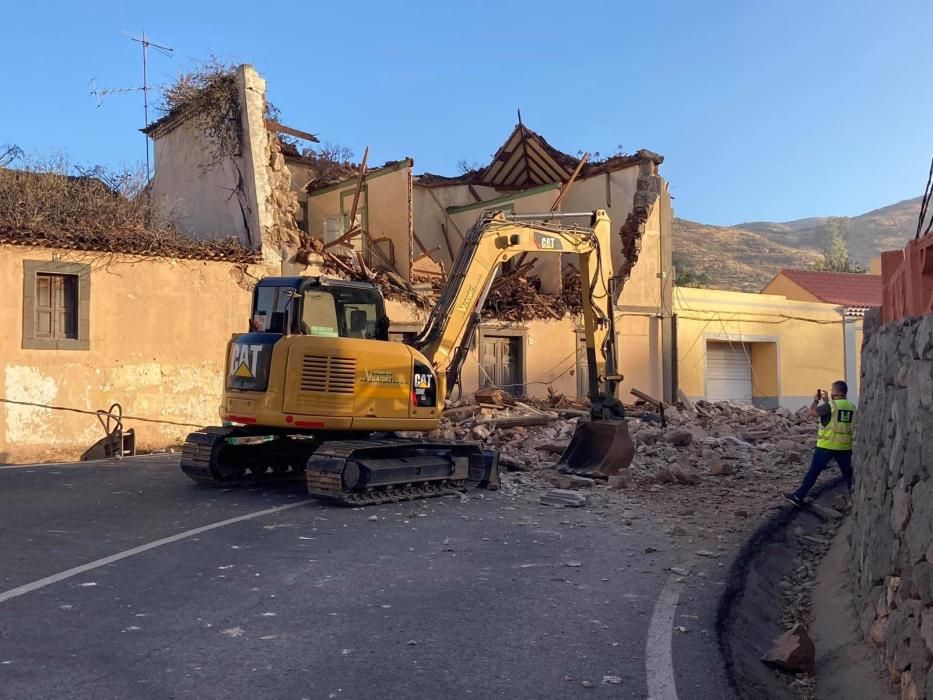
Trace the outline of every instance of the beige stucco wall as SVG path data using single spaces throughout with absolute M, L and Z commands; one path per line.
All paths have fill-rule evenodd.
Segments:
M 191 122 L 186 122 L 164 136 L 155 140 L 154 149 L 155 172 L 150 185 L 153 205 L 161 214 L 178 225 L 189 237 L 200 240 L 219 239 L 235 235 L 243 245 L 251 245 L 247 230 L 247 222 L 237 197 L 229 197 L 230 193 L 236 186 L 239 177 L 232 161 L 226 159 L 214 164 L 207 142 L 198 135 L 195 125 Z
M 577 359 L 576 350 L 582 321 L 568 317 L 560 320 L 534 320 L 523 323 L 507 323 L 485 322 L 482 333 L 489 336 L 508 335 L 517 331 L 522 332 L 525 343 L 521 358 L 527 395 L 538 398 L 547 398 L 548 387 L 569 397 L 577 396 Z M 631 402 L 630 389 L 635 387 L 658 396 L 659 388 L 657 366 L 652 364 L 650 327 L 654 320 L 639 316 L 620 316 L 617 321 L 619 364 L 625 379 L 619 389 L 619 396 L 623 401 Z M 474 392 L 479 386 L 480 374 L 477 348 L 474 344 L 462 369 L 462 379 L 465 395 Z
M 618 304 L 623 307 L 645 307 L 655 311 L 660 311 L 662 306 L 662 288 L 664 281 L 660 276 L 662 271 L 661 228 L 661 207 L 657 203 L 652 208 L 644 227 L 638 259 L 631 271 L 629 278 L 624 282 Z M 617 224 L 613 219 L 614 237 L 618 238 L 617 232 L 621 222 Z M 614 255 L 617 248 L 613 248 Z
M 609 215 L 613 227 L 612 250 L 613 269 L 618 269 L 623 259 L 622 247 L 618 232 L 633 207 L 633 200 L 637 185 L 639 166 L 635 166 L 607 174 L 598 175 L 590 178 L 577 180 L 573 185 L 562 203 L 562 210 L 566 212 L 578 212 L 605 209 Z M 607 191 L 607 177 L 610 183 Z
M 432 188 L 419 186 L 415 177 L 413 193 L 413 211 L 414 231 L 428 249 L 441 248 L 432 256 L 444 265 L 445 269 L 449 270 L 453 259 L 459 250 L 467 229 L 460 229 L 458 224 L 449 222 L 446 212 L 447 208 L 465 206 L 476 202 L 467 185 L 458 185 Z M 494 188 L 482 186 L 474 186 L 474 190 L 484 200 L 496 198 L 500 195 Z M 446 225 L 452 251 L 448 248 L 442 232 L 442 224 Z
M 832 381 L 845 375 L 844 335 L 841 308 L 833 305 L 789 300 L 782 296 L 685 288 L 678 288 L 673 299 L 677 318 L 678 372 L 680 388 L 692 399 L 705 398 L 705 366 L 707 341 L 752 342 L 753 389 L 755 397 L 766 401 L 776 398 L 780 404 L 795 410 L 809 401 L 817 387 L 828 388 Z M 755 343 L 774 343 L 774 348 L 758 347 Z
M 49 249 L 0 246 L 0 316 L 7 321 L 7 333 L 0 337 L 0 395 L 9 399 L 90 410 L 107 409 L 113 401 L 121 404 L 125 414 L 202 425 L 217 424 L 225 344 L 232 333 L 244 330 L 249 315 L 250 293 L 236 283 L 240 275 L 230 263 L 191 261 L 55 251 L 58 260 L 90 264 L 90 347 L 89 351 L 22 350 L 23 260 L 51 261 L 53 252 Z M 28 462 L 47 459 L 76 458 L 104 433 L 94 416 L 0 403 L 0 462 Z M 137 446 L 145 450 L 179 443 L 191 428 L 128 421 L 124 424 L 137 430 Z M 257 278 L 265 272 L 257 266 L 248 271 Z
M 521 324 L 485 323 L 482 332 L 490 336 L 498 335 L 497 329 L 524 331 L 524 346 L 522 352 L 526 389 L 528 396 L 546 398 L 548 394 L 547 387 L 551 386 L 555 392 L 571 397 L 576 396 L 576 326 L 572 319 L 566 318 L 559 321 L 536 320 Z M 464 363 L 461 374 L 464 393 L 468 395 L 479 388 L 480 373 L 477 348 L 473 347 Z
M 505 200 L 501 197 L 489 204 L 483 203 L 471 204 L 469 209 L 448 215 L 448 231 L 452 227 L 459 231 L 466 232 L 482 215 L 485 211 L 503 208 L 517 214 L 530 214 L 546 212 L 551 208 L 559 190 L 555 187 L 544 191 L 530 193 L 519 192 Z M 544 293 L 556 293 L 560 292 L 561 264 L 562 255 L 557 254 L 529 254 L 524 261 L 529 262 L 533 257 L 538 260 L 528 274 L 536 276 L 541 280 L 540 290 Z

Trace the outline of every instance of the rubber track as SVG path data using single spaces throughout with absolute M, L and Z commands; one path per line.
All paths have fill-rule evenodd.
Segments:
M 345 463 L 365 452 L 379 452 L 401 448 L 408 450 L 414 448 L 445 449 L 451 451 L 476 449 L 474 444 L 439 440 L 386 439 L 388 440 L 353 440 L 324 443 L 309 460 L 306 475 L 309 494 L 316 498 L 345 506 L 362 506 L 405 501 L 460 493 L 466 488 L 466 479 L 451 480 L 451 479 L 411 483 L 403 486 L 397 485 L 378 486 L 362 492 L 344 492 L 341 474 L 331 470 L 325 471 L 314 468 L 314 462 L 319 458 L 332 460 L 339 459 Z
M 202 486 L 232 486 L 244 484 L 294 482 L 300 480 L 302 476 L 300 471 L 282 473 L 271 470 L 267 467 L 248 468 L 247 473 L 237 478 L 219 479 L 212 467 L 212 460 L 215 449 L 223 445 L 227 437 L 236 432 L 236 428 L 209 427 L 188 435 L 182 449 L 180 467 L 187 476 Z

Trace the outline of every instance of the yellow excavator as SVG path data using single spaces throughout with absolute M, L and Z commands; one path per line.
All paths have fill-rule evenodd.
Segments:
M 199 484 L 305 479 L 311 496 L 348 505 L 363 505 L 452 493 L 470 485 L 494 489 L 499 486 L 497 454 L 471 442 L 398 437 L 396 431 L 435 431 L 471 346 L 487 294 L 502 265 L 521 253 L 575 255 L 581 277 L 581 301 L 589 384 L 590 421 L 581 421 L 559 464 L 564 472 L 605 478 L 630 464 L 634 451 L 617 394 L 619 382 L 612 295 L 606 280 L 611 274 L 609 217 L 603 210 L 578 214 L 515 215 L 503 211 L 485 215 L 469 230 L 437 302 L 420 334 L 406 344 L 389 341 L 389 324 L 380 290 L 373 284 L 320 277 L 268 277 L 259 281 L 254 290 L 249 332 L 233 336 L 227 345 L 226 380 L 220 411 L 225 426 L 205 428 L 188 436 L 182 452 L 181 469 Z M 562 226 L 567 219 L 585 217 L 584 225 Z

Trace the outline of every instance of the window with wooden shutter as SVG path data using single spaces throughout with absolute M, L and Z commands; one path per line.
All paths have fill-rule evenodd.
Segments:
M 59 339 L 77 339 L 78 279 L 76 275 L 67 275 L 43 273 L 36 273 L 36 292 L 35 313 L 36 317 L 35 334 L 36 338 Z
M 23 327 L 22 348 L 30 349 L 89 350 L 90 272 L 90 265 L 55 261 L 28 261 L 24 262 L 23 307 Z

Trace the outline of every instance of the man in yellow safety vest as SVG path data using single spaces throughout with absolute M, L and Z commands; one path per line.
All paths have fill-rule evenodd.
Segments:
M 784 493 L 784 497 L 794 505 L 799 506 L 805 504 L 803 500 L 815 483 L 821 472 L 834 460 L 842 473 L 843 478 L 850 494 L 853 486 L 852 454 L 854 426 L 857 409 L 856 405 L 846 398 L 848 388 L 846 382 L 840 380 L 832 384 L 830 397 L 823 390 L 819 390 L 809 408 L 809 414 L 820 419 L 817 444 L 809 469 L 797 491 Z

